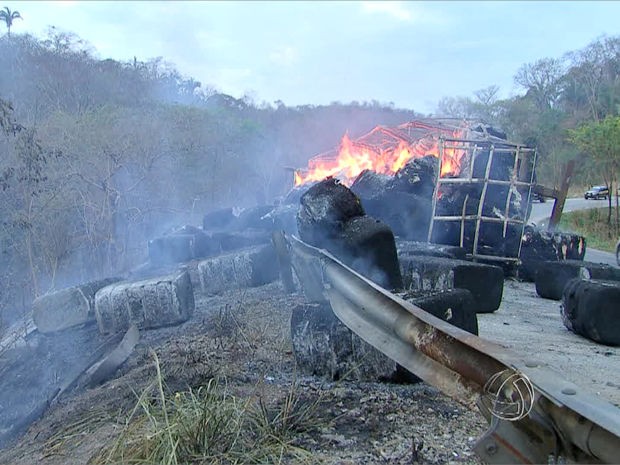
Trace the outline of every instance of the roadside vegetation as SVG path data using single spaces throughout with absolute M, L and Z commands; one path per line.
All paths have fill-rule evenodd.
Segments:
M 586 237 L 588 247 L 614 253 L 617 241 L 620 239 L 620 228 L 615 224 L 610 225 L 608 222 L 608 208 L 594 208 L 592 209 L 582 210 L 563 214 L 560 223 L 560 229 L 564 231 L 569 231 L 577 233 Z
M 214 378 L 194 390 L 172 393 L 167 391 L 157 356 L 153 353 L 157 374 L 152 384 L 142 392 L 115 442 L 104 449 L 92 463 L 96 465 L 133 463 L 138 464 L 182 464 L 186 463 L 217 464 L 260 464 L 299 463 L 312 463 L 310 453 L 294 445 L 295 434 L 317 427 L 316 417 L 320 399 L 310 400 L 304 399 L 293 380 L 285 398 L 275 403 L 261 395 L 260 384 L 252 395 L 244 398 L 236 396 L 227 389 L 225 380 Z

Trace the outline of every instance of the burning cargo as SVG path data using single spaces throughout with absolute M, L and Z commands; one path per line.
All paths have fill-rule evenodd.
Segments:
M 295 172 L 295 185 L 301 188 L 330 176 L 337 178 L 359 196 L 367 214 L 386 223 L 400 239 L 431 242 L 464 247 L 471 258 L 507 262 L 518 262 L 524 228 L 528 219 L 535 174 L 536 153 L 533 148 L 509 142 L 503 133 L 483 124 L 465 121 L 426 119 L 403 124 L 395 128 L 378 127 L 354 141 L 345 135 L 338 149 L 316 156 L 309 161 L 308 168 Z

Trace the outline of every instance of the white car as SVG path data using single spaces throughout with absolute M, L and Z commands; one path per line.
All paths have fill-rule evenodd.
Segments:
M 597 200 L 602 198 L 606 200 L 609 195 L 609 190 L 607 186 L 600 185 L 602 186 L 593 186 L 592 188 L 585 192 L 584 197 L 586 199 L 593 199 Z

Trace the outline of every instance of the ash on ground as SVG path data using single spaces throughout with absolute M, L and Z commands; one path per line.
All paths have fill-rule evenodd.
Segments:
M 286 295 L 279 282 L 256 288 L 232 290 L 216 296 L 197 296 L 196 313 L 191 320 L 180 326 L 142 332 L 139 346 L 113 379 L 100 386 L 61 400 L 15 444 L 0 452 L 0 463 L 57 465 L 64 464 L 87 464 L 100 456 L 104 447 L 116 438 L 137 401 L 137 396 L 156 376 L 151 349 L 158 355 L 167 388 L 171 393 L 203 385 L 215 377 L 225 381 L 228 389 L 240 398 L 248 398 L 260 391 L 267 402 L 276 403 L 286 398 L 293 385 L 299 397 L 316 405 L 308 425 L 290 440 L 295 446 L 305 451 L 309 463 L 334 464 L 436 464 L 456 463 L 481 464 L 472 449 L 476 439 L 487 427 L 480 413 L 468 410 L 425 383 L 404 385 L 382 383 L 336 382 L 300 375 L 296 371 L 290 336 L 290 317 L 292 309 L 304 301 L 300 294 Z M 299 463 L 295 458 L 281 463 Z

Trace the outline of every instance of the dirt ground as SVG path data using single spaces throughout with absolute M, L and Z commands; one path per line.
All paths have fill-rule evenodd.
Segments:
M 311 425 L 294 438 L 294 444 L 312 456 L 310 463 L 331 464 L 414 464 L 481 463 L 471 450 L 475 440 L 485 429 L 486 423 L 478 412 L 469 411 L 426 384 L 402 385 L 375 383 L 335 382 L 297 375 L 290 340 L 290 316 L 292 309 L 303 301 L 301 294 L 286 295 L 278 282 L 257 288 L 232 290 L 218 296 L 197 296 L 196 311 L 191 321 L 176 327 L 142 332 L 139 345 L 115 378 L 96 388 L 64 396 L 11 447 L 0 452 L 0 464 L 87 464 L 100 455 L 103 447 L 115 438 L 136 403 L 138 394 L 153 380 L 155 373 L 152 350 L 158 355 L 168 389 L 172 392 L 202 385 L 214 377 L 224 379 L 228 387 L 239 396 L 250 396 L 259 391 L 273 402 L 286 397 L 294 385 L 300 396 L 317 405 Z M 537 297 L 532 283 L 506 281 L 502 306 L 496 313 L 479 315 L 480 336 L 496 341 L 528 358 L 535 358 L 554 367 L 572 381 L 618 404 L 620 400 L 620 349 L 597 345 L 568 332 L 560 322 L 559 303 Z

